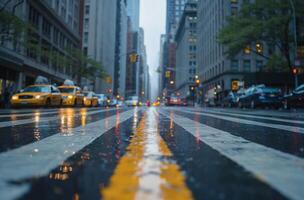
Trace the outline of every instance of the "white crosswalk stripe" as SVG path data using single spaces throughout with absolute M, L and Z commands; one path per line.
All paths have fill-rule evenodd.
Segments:
M 259 119 L 270 120 L 280 122 L 284 122 L 296 124 L 304 124 L 304 121 L 296 120 L 285 119 L 274 117 L 268 117 L 256 115 L 241 114 L 239 113 L 226 112 L 212 111 L 202 110 L 203 113 L 219 114 L 223 114 L 231 116 L 239 117 L 243 117 L 255 119 Z M 188 109 L 191 111 L 199 111 L 196 109 Z
M 266 183 L 287 197 L 296 200 L 302 200 L 304 195 L 303 184 L 304 186 L 304 177 L 302 176 L 304 173 L 304 160 L 295 156 L 272 149 L 262 145 L 251 142 L 240 137 L 235 136 L 229 133 L 200 123 L 181 116 L 176 114 L 170 115 L 167 111 L 169 110 L 160 109 L 160 113 L 171 119 L 177 124 L 209 146 L 217 151 L 221 154 L 230 159 L 248 171 L 255 175 L 256 178 Z
M 32 115 L 34 118 L 28 119 L 16 120 L 12 121 L 8 121 L 0 122 L 0 128 L 8 127 L 13 126 L 22 125 L 26 124 L 35 123 L 36 121 L 35 122 L 35 117 L 40 117 L 41 114 L 39 113 L 32 113 Z M 115 108 L 111 109 L 101 110 L 99 110 L 82 113 L 74 114 L 73 117 L 81 116 L 83 115 L 87 115 L 87 116 L 99 113 L 115 110 Z M 60 115 L 54 115 L 56 116 L 48 117 L 44 117 L 39 119 L 39 122 L 46 122 L 50 121 L 57 120 L 60 118 Z
M 175 109 L 170 109 L 168 110 L 173 110 L 180 111 L 184 113 L 194 114 L 199 115 L 216 118 L 233 122 L 238 123 L 249 125 L 253 125 L 265 127 L 278 129 L 292 132 L 304 134 L 304 128 L 299 127 L 295 126 L 291 126 L 278 124 L 267 123 L 254 121 L 255 120 L 247 120 L 235 117 L 230 117 L 217 114 L 206 113 L 202 113 L 194 111 L 185 110 Z
M 115 115 L 77 128 L 71 129 L 72 134 L 68 136 L 64 136 L 61 134 L 56 134 L 37 142 L 26 145 L 14 150 L 6 152 L 0 154 L 0 188 L 1 200 L 6 200 L 18 198 L 22 195 L 29 189 L 28 185 L 13 186 L 8 183 L 9 181 L 20 180 L 47 175 L 50 171 L 58 166 L 71 156 L 76 153 L 112 128 L 118 123 L 121 123 L 131 118 L 136 112 L 140 111 L 140 109 L 135 109 L 120 113 L 119 118 Z

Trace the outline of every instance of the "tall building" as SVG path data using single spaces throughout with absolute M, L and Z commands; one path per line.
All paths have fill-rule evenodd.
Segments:
M 106 72 L 110 77 L 104 80 L 97 77 L 91 84 L 91 89 L 98 93 L 102 93 L 110 95 L 113 94 L 114 87 L 115 69 L 115 51 L 117 35 L 116 34 L 116 26 L 117 22 L 116 19 L 117 15 L 116 12 L 117 10 L 118 0 L 113 1 L 88 0 L 85 0 L 84 11 L 84 20 L 83 27 L 84 25 L 83 36 L 83 50 L 86 55 L 92 58 L 101 63 L 102 66 Z
M 125 0 L 118 0 L 117 3 L 117 7 L 116 28 L 116 35 L 115 56 L 115 60 L 114 81 L 114 86 L 113 93 L 114 95 L 118 95 L 124 98 L 125 98 L 126 85 L 127 65 L 127 43 L 128 23 L 127 6 Z
M 129 58 L 130 54 L 137 52 L 138 42 L 138 32 L 133 32 L 132 29 L 131 20 L 129 16 L 128 18 L 128 24 L 127 43 L 127 53 L 128 57 L 126 58 L 127 60 L 126 80 L 126 88 L 125 95 L 126 97 L 136 95 L 137 93 L 136 84 L 137 86 L 137 63 L 133 63 Z
M 166 34 L 162 34 L 160 38 L 160 43 L 159 60 L 158 73 L 158 96 L 161 97 L 164 89 L 165 87 L 165 67 L 164 69 L 165 63 L 165 56 L 164 52 L 165 52 L 164 46 L 166 41 Z
M 142 100 L 147 100 L 149 97 L 150 88 L 149 83 L 149 68 L 147 62 L 146 45 L 145 47 L 144 40 L 144 31 L 141 27 L 139 30 L 139 35 L 140 53 L 141 51 L 139 62 L 139 93 L 141 97 Z
M 139 23 L 140 1 L 138 0 L 128 0 L 126 1 L 127 5 L 127 11 L 129 22 L 128 20 L 128 24 L 127 55 L 134 54 L 134 53 L 140 56 L 142 54 L 140 47 L 141 46 L 139 36 Z M 130 96 L 134 95 L 139 96 L 141 95 L 140 86 L 139 79 L 140 81 L 140 67 L 139 62 L 133 63 L 130 62 L 129 57 L 127 57 L 127 64 L 126 85 L 126 96 Z
M 227 17 L 238 14 L 242 4 L 242 0 L 235 1 L 215 0 L 205 0 L 198 3 L 198 34 L 198 46 L 197 50 L 199 71 L 199 75 L 201 82 L 201 92 L 206 93 L 209 89 L 217 88 L 220 94 L 219 98 L 226 95 L 229 90 L 237 89 L 234 83 L 241 83 L 245 85 L 245 87 L 255 84 L 259 84 L 263 83 L 270 86 L 280 87 L 291 80 L 286 75 L 271 73 L 267 74 L 263 72 L 263 67 L 267 64 L 265 58 L 250 51 L 250 49 L 254 49 L 257 51 L 261 51 L 267 57 L 275 50 L 268 46 L 263 42 L 258 42 L 250 48 L 246 48 L 233 58 L 228 58 L 225 52 L 224 46 L 217 41 L 217 39 L 219 32 L 227 23 Z
M 178 28 L 175 36 L 176 48 L 176 67 L 175 71 L 176 83 L 175 82 L 176 88 L 176 93 L 186 97 L 189 90 L 189 86 L 194 84 L 195 80 L 197 63 L 196 59 L 197 55 L 196 56 L 197 42 L 197 1 L 193 0 L 189 0 L 186 4 L 183 14 L 180 20 Z
M 187 0 L 167 0 L 167 11 L 166 16 L 167 14 L 166 21 L 166 34 L 169 35 L 174 35 L 178 25 L 180 19 L 183 13 L 184 7 Z
M 163 83 L 163 90 L 161 93 L 168 95 L 174 90 L 176 86 L 175 83 L 175 69 L 176 57 L 175 59 L 176 51 L 176 45 L 174 39 L 177 30 L 178 24 L 183 12 L 185 3 L 188 0 L 167 0 L 167 5 L 166 28 L 166 37 L 165 35 L 166 40 L 163 45 L 162 49 L 163 55 L 161 56 L 163 61 L 161 68 L 162 68 L 161 71 L 163 71 L 163 77 L 161 78 Z
M 139 18 L 140 10 L 140 0 L 126 0 L 127 6 L 127 13 L 130 18 L 131 22 L 131 30 L 134 31 L 138 31 L 139 29 Z
M 21 1 L 13 0 L 4 8 L 7 12 L 20 18 L 20 19 L 36 28 L 27 34 L 34 39 L 33 46 L 35 43 L 35 48 L 32 46 L 24 46 L 24 37 L 11 40 L 2 35 L 0 39 L 0 95 L 3 96 L 4 89 L 9 89 L 13 91 L 34 83 L 35 78 L 39 75 L 45 76 L 53 83 L 61 83 L 66 79 L 73 79 L 76 71 L 76 67 L 74 62 L 64 63 L 60 62 L 59 57 L 69 60 L 75 60 L 66 48 L 80 48 L 81 44 L 80 27 L 80 14 L 81 7 L 80 0 L 42 0 L 38 1 L 34 0 Z M 1 6 L 6 1 L 2 0 L 0 2 Z M 4 25 L 0 23 L 0 27 Z

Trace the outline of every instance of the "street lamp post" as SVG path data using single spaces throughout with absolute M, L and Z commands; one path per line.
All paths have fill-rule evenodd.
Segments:
M 295 61 L 297 58 L 297 33 L 296 29 L 297 31 L 296 22 L 296 13 L 294 4 L 293 0 L 288 0 L 290 1 L 291 9 L 292 7 L 293 21 L 294 37 L 295 48 L 294 57 L 295 57 L 294 59 L 294 63 L 295 65 Z M 298 87 L 298 76 L 297 74 L 293 75 L 295 76 L 295 87 Z

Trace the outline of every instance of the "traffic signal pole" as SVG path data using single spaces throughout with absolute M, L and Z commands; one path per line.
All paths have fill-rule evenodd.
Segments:
M 293 21 L 294 37 L 295 48 L 294 63 L 297 63 L 295 62 L 297 58 L 297 33 L 296 29 L 297 31 L 296 22 L 296 13 L 294 4 L 293 0 L 288 0 L 290 1 L 291 9 L 292 9 Z M 295 73 L 295 88 L 299 87 L 298 86 L 298 75 L 299 74 Z M 296 65 L 295 67 L 297 67 Z

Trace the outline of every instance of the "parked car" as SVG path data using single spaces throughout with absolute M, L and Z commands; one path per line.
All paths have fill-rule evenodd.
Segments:
M 278 108 L 282 106 L 282 94 L 280 89 L 276 88 L 267 87 L 263 85 L 258 85 L 260 86 L 253 86 L 246 90 L 244 95 L 240 96 L 238 104 L 239 107 L 248 107 L 253 109 L 257 107 L 273 107 Z
M 289 94 L 285 95 L 283 99 L 284 106 L 285 108 L 289 108 L 294 107 L 294 108 L 299 107 L 304 107 L 304 84 L 302 84 Z
M 131 96 L 129 97 L 125 100 L 126 107 L 127 106 L 139 106 L 140 101 L 139 103 L 139 97 L 137 96 Z
M 98 106 L 106 107 L 108 105 L 107 101 L 108 99 L 106 95 L 104 94 L 95 94 L 95 95 L 98 99 Z
M 54 106 L 59 106 L 62 104 L 62 100 L 60 92 L 55 86 L 46 84 L 35 84 L 37 85 L 32 85 L 23 89 L 18 93 L 12 96 L 10 102 L 12 107 L 18 107 L 37 106 L 43 106 L 47 107 Z
M 81 91 L 80 87 L 69 85 L 63 85 L 58 87 L 59 91 L 60 89 L 62 100 L 62 105 L 65 106 L 78 106 L 83 105 L 84 96 L 81 92 Z
M 238 105 L 239 100 L 242 95 L 244 95 L 244 92 L 240 91 L 236 92 L 230 91 L 232 92 L 229 92 L 227 96 L 222 100 L 222 106 L 225 107 L 237 107 Z
M 90 91 L 85 91 L 84 93 L 83 91 L 84 97 L 84 98 L 83 102 L 84 106 L 89 107 L 96 107 L 98 104 L 98 99 L 95 94 L 94 92 Z

